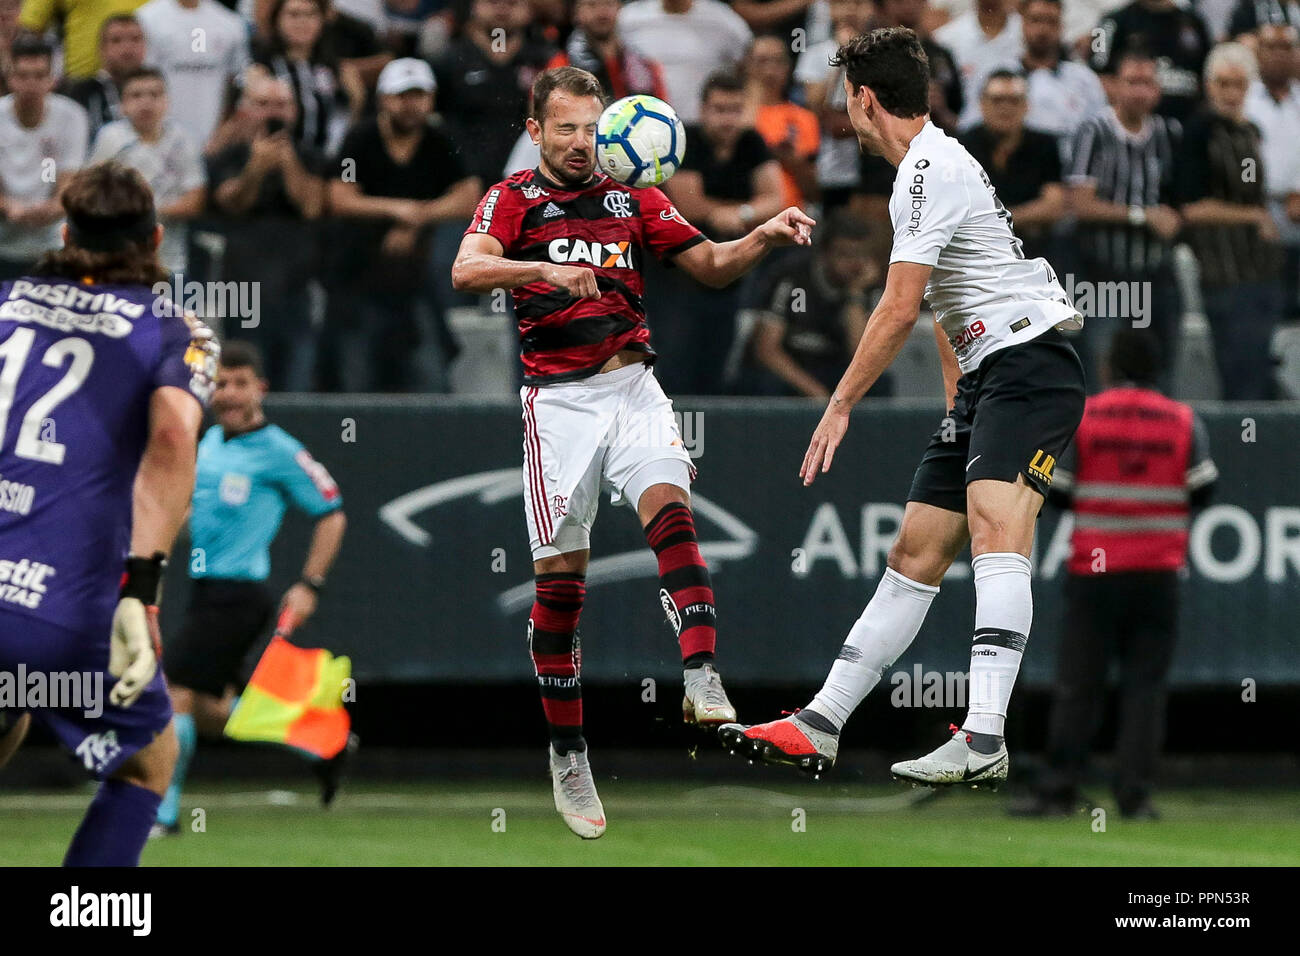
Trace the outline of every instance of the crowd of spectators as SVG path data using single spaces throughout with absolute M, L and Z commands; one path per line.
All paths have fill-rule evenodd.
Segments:
M 112 158 L 138 168 L 154 188 L 168 236 L 161 258 L 170 271 L 204 283 L 257 283 L 259 315 L 225 331 L 262 345 L 273 387 L 292 390 L 448 391 L 458 347 L 447 309 L 476 305 L 453 294 L 444 273 L 475 203 L 486 187 L 538 159 L 523 127 L 531 84 L 541 69 L 572 63 L 595 72 L 612 98 L 642 91 L 668 99 L 688 126 L 686 163 L 664 191 L 711 239 L 731 239 L 790 203 L 803 206 L 823 222 L 816 249 L 787 252 L 729 290 L 704 289 L 676 270 L 651 265 L 647 303 L 662 378 L 670 392 L 824 396 L 844 363 L 885 279 L 893 167 L 861 152 L 846 116 L 842 75 L 827 62 L 840 42 L 871 27 L 901 25 L 918 31 L 931 62 L 931 119 L 964 143 L 984 168 L 1014 219 L 1027 256 L 1045 255 L 1075 290 L 1129 286 L 1133 296 L 1092 296 L 1078 347 L 1093 372 L 1109 335 L 1123 323 L 1149 324 L 1159 338 L 1169 387 L 1187 306 L 1191 260 L 1224 398 L 1279 398 L 1271 347 L 1277 328 L 1300 317 L 1300 4 L 1292 0 L 450 0 L 0 0 L 0 278 L 18 275 L 57 237 L 59 188 L 81 163 Z

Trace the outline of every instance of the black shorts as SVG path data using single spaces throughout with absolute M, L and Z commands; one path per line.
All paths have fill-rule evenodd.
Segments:
M 174 639 L 164 644 L 163 669 L 170 684 L 221 697 L 228 686 L 242 686 L 247 675 L 241 670 L 249 651 L 271 626 L 276 608 L 275 598 L 262 582 L 200 578 L 194 582 L 191 599 L 181 628 Z
M 1071 343 L 1057 331 L 1050 330 L 1031 341 L 1002 349 L 987 356 L 977 369 L 959 378 L 954 406 L 931 439 L 915 473 L 908 499 L 963 513 L 967 512 L 966 485 L 973 480 L 990 479 L 1014 482 L 1019 473 L 1045 497 L 1055 463 L 1068 446 L 1081 420 L 1086 396 L 1083 367 Z

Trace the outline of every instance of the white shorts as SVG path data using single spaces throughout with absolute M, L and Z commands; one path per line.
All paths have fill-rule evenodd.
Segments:
M 524 429 L 524 500 L 533 560 L 588 548 L 602 488 L 610 491 L 612 504 L 626 503 L 634 508 L 645 490 L 657 483 L 675 484 L 688 492 L 696 472 L 683 442 L 671 405 L 648 364 L 639 363 L 577 381 L 545 386 L 525 386 L 521 389 Z

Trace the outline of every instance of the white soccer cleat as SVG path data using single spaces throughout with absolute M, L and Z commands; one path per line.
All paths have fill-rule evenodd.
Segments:
M 1010 757 L 1003 741 L 996 753 L 989 755 L 979 753 L 970 748 L 970 735 L 955 725 L 950 725 L 953 736 L 937 749 L 922 757 L 893 764 L 890 770 L 895 777 L 913 782 L 934 785 L 968 784 L 973 786 L 986 785 L 994 789 L 1007 778 Z
M 742 754 L 752 761 L 761 760 L 770 764 L 782 764 L 796 767 L 817 778 L 831 769 L 835 762 L 838 750 L 838 735 L 818 730 L 796 714 L 760 725 L 748 726 L 736 723 L 725 725 L 719 729 L 719 737 L 724 747 L 734 754 Z
M 606 822 L 602 804 L 597 794 L 589 762 L 586 753 L 572 752 L 562 755 L 556 753 L 552 747 L 550 751 L 550 765 L 556 809 L 573 832 L 584 839 L 596 839 L 605 832 Z
M 683 719 L 685 723 L 708 728 L 735 722 L 737 718 L 735 709 L 729 700 L 721 682 L 720 676 L 711 664 L 705 664 L 701 667 L 685 671 L 685 693 L 683 701 Z

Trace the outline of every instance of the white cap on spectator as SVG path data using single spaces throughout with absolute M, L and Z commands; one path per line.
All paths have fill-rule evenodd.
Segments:
M 436 82 L 433 71 L 426 61 L 415 58 L 399 58 L 388 63 L 380 73 L 377 84 L 378 93 L 384 95 L 394 95 L 413 90 L 431 92 L 436 89 Z

